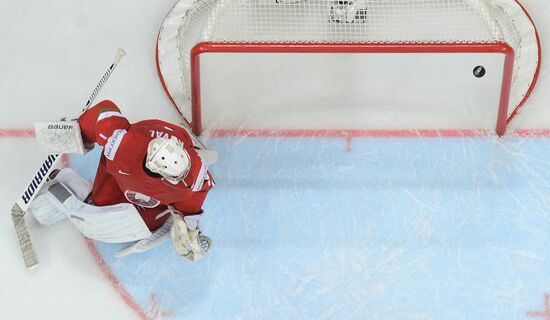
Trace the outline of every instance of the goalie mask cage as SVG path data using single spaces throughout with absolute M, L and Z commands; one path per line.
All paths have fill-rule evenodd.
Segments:
M 377 103 L 386 97 L 390 99 L 402 92 L 406 96 L 407 86 L 413 84 L 409 91 L 418 92 L 423 85 L 436 91 L 446 91 L 432 86 L 454 80 L 439 78 L 445 75 L 467 74 L 469 80 L 449 86 L 447 96 L 458 90 L 458 96 L 479 95 L 480 99 L 467 97 L 464 102 L 472 104 L 468 112 L 474 113 L 474 117 L 489 116 L 498 135 L 504 134 L 508 122 L 529 95 L 535 84 L 540 65 L 540 45 L 535 26 L 523 7 L 514 0 L 361 0 L 355 1 L 306 0 L 198 0 L 188 8 L 173 7 L 159 35 L 157 57 L 161 80 L 180 111 L 190 119 L 195 133 L 200 134 L 203 129 L 203 115 L 207 110 L 204 101 L 229 86 L 234 96 L 222 96 L 217 102 L 225 106 L 232 100 L 237 100 L 241 108 L 255 108 L 262 103 L 262 96 L 258 101 L 248 97 L 257 93 L 265 96 L 264 102 L 282 97 L 281 106 L 292 99 L 285 96 L 294 89 L 295 95 L 314 96 L 324 89 L 308 88 L 312 80 L 306 78 L 303 83 L 293 83 L 295 77 L 291 74 L 282 80 L 278 75 L 286 73 L 281 66 L 302 57 L 295 70 L 300 75 L 311 73 L 317 78 L 318 69 L 333 70 L 329 77 L 338 84 L 342 75 L 324 61 L 315 67 L 298 68 L 321 56 L 333 56 L 327 61 L 353 61 L 358 61 L 356 67 L 366 69 L 362 74 L 373 74 L 372 79 L 363 80 L 360 92 L 367 92 L 367 98 L 357 98 L 354 103 L 368 104 L 371 97 L 378 94 Z M 178 69 L 165 57 L 167 42 L 175 42 L 180 76 L 177 81 L 167 80 L 165 68 Z M 223 74 L 241 74 L 251 82 L 245 85 L 243 79 L 229 78 L 210 85 L 211 91 L 205 93 L 205 70 L 215 71 L 208 74 L 209 79 L 223 78 Z M 205 61 L 217 61 L 207 56 L 225 57 L 221 66 L 242 62 L 237 69 L 223 70 L 219 67 L 204 68 Z M 282 53 L 290 57 L 274 68 L 262 68 Z M 412 73 L 417 74 L 395 88 L 388 88 L 388 84 L 399 82 Z M 476 78 L 483 78 L 485 73 L 492 75 L 485 88 Z M 433 66 L 448 70 L 438 74 L 429 74 Z M 257 75 L 249 76 L 246 69 L 261 69 Z M 170 19 L 177 22 L 169 32 L 166 23 Z M 275 91 L 274 96 L 259 92 L 260 88 Z M 366 56 L 365 61 L 360 62 L 358 56 Z M 407 103 L 407 98 L 402 98 L 398 103 Z M 435 104 L 442 104 L 445 99 L 438 99 Z M 484 108 L 491 109 L 485 113 L 478 111 Z M 427 74 L 427 79 L 414 77 Z M 388 65 L 397 64 L 388 71 Z M 342 112 L 343 107 L 334 105 Z M 171 31 L 174 37 L 166 36 Z M 240 59 L 236 54 L 245 54 Z M 344 99 L 351 96 L 346 92 Z

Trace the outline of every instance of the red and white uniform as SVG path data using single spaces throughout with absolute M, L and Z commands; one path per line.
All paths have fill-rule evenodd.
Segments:
M 191 138 L 184 128 L 159 120 L 146 120 L 131 124 L 122 115 L 119 108 L 111 101 L 105 100 L 86 111 L 78 120 L 80 125 L 84 141 L 88 143 L 97 143 L 104 147 L 94 184 L 92 194 L 93 205 L 102 206 L 128 202 L 133 203 L 138 209 L 140 214 L 151 231 L 161 227 L 170 215 L 159 215 L 165 210 L 167 205 L 172 205 L 184 215 L 199 214 L 207 193 L 214 186 L 213 179 L 194 148 Z M 159 137 L 169 138 L 175 137 L 181 141 L 191 160 L 190 171 L 182 181 L 175 185 L 158 175 L 147 172 L 144 165 L 146 157 L 148 145 L 151 140 Z

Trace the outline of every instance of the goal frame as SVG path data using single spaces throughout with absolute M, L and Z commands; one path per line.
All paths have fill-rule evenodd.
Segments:
M 505 134 L 508 120 L 507 116 L 511 90 L 514 67 L 514 49 L 505 43 L 379 43 L 329 43 L 285 42 L 200 42 L 192 48 L 190 55 L 191 93 L 191 125 L 194 133 L 199 136 L 202 132 L 201 63 L 201 56 L 210 53 L 308 53 L 316 54 L 331 53 L 361 53 L 370 54 L 383 53 L 388 54 L 411 53 L 495 53 L 505 55 L 504 66 L 495 131 L 500 136 Z

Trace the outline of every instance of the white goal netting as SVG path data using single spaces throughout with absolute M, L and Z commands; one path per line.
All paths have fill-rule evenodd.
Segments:
M 193 78 L 191 71 L 192 50 L 205 43 L 214 44 L 232 44 L 252 47 L 258 44 L 279 45 L 283 47 L 325 44 L 336 45 L 383 45 L 406 46 L 418 44 L 443 45 L 449 53 L 449 45 L 506 45 L 514 50 L 514 66 L 510 104 L 508 116 L 523 102 L 533 85 L 538 64 L 536 29 L 523 9 L 516 0 L 346 0 L 342 1 L 326 0 L 197 0 L 178 17 L 176 40 L 181 77 L 180 84 L 171 85 L 182 89 L 167 89 L 172 92 L 178 91 L 172 96 L 182 96 L 183 104 L 189 105 L 192 99 L 191 94 Z M 167 44 L 170 38 L 161 35 L 162 41 Z M 177 107 L 182 111 L 181 102 L 176 100 Z M 237 52 L 247 52 L 245 48 Z
M 183 49 L 190 44 L 204 41 L 223 42 L 287 42 L 291 41 L 310 42 L 483 42 L 504 40 L 501 27 L 491 7 L 483 0 L 449 0 L 437 1 L 415 0 L 367 0 L 357 1 L 311 0 L 279 0 L 206 0 L 197 2 L 188 13 L 181 27 Z

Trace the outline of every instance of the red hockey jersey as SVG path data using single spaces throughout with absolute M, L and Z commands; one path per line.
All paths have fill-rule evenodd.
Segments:
M 201 208 L 207 193 L 213 186 L 213 179 L 207 168 L 201 160 L 193 145 L 191 138 L 184 128 L 159 120 L 146 120 L 131 124 L 122 115 L 118 107 L 111 101 L 106 100 L 101 102 L 88 110 L 78 120 L 80 125 L 84 141 L 88 143 L 97 143 L 104 147 L 94 184 L 92 195 L 93 204 L 101 206 L 129 202 L 136 205 L 149 228 L 153 230 L 161 226 L 169 215 L 158 216 L 168 205 L 172 205 L 185 214 L 196 214 L 201 212 Z M 148 145 L 151 140 L 158 137 L 168 138 L 175 137 L 181 141 L 191 160 L 191 168 L 186 177 L 182 181 L 175 185 L 158 175 L 146 171 L 145 166 Z

